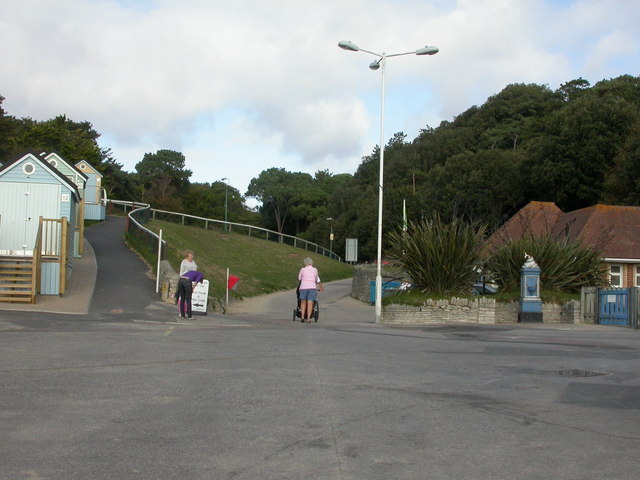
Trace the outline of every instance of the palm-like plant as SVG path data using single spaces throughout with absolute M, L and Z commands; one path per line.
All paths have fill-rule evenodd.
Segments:
M 412 279 L 414 287 L 422 291 L 437 294 L 468 294 L 471 286 L 478 275 L 476 270 L 482 263 L 483 239 L 486 228 L 477 224 L 469 224 L 457 218 L 445 225 L 437 214 L 431 221 L 424 220 L 416 223 L 410 222 L 406 232 L 391 232 L 392 255 L 397 259 L 399 265 Z
M 578 292 L 584 286 L 601 286 L 606 284 L 606 278 L 607 267 L 603 260 L 600 252 L 596 249 L 588 246 L 577 240 L 572 240 L 567 238 L 557 239 L 542 235 L 543 236 L 527 236 L 517 240 L 510 240 L 497 247 L 488 260 L 488 267 L 495 281 L 505 290 L 514 290 L 519 288 L 520 282 L 520 270 L 524 262 L 525 252 L 534 258 L 541 270 L 541 284 L 544 289 L 568 292 Z

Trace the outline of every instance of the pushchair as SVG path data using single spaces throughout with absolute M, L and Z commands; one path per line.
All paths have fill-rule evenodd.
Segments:
M 295 321 L 299 318 L 302 321 L 300 305 L 301 300 L 299 298 L 300 282 L 296 289 L 296 297 L 297 303 L 296 307 L 293 311 L 293 316 L 292 320 Z M 315 300 L 313 304 L 313 310 L 312 317 L 316 323 L 319 317 L 319 307 L 318 300 Z

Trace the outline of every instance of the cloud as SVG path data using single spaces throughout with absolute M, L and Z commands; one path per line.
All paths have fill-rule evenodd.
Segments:
M 510 83 L 542 83 L 556 89 L 560 83 L 582 76 L 592 82 L 626 73 L 637 74 L 639 47 L 636 30 L 640 15 L 640 5 L 622 0 L 378 0 L 328 0 L 321 2 L 238 0 L 233 2 L 206 0 L 25 0 L 2 3 L 0 15 L 0 43 L 11 47 L 0 50 L 3 71 L 0 92 L 6 99 L 4 107 L 10 114 L 43 120 L 64 113 L 76 121 L 89 120 L 102 135 L 102 147 L 111 147 L 118 160 L 131 170 L 146 152 L 169 148 L 184 152 L 195 179 L 230 178 L 243 191 L 251 178 L 270 166 L 306 171 L 354 172 L 361 158 L 379 144 L 380 74 L 366 68 L 374 58 L 362 52 L 347 52 L 336 47 L 339 40 L 350 40 L 364 48 L 381 53 L 402 52 L 435 43 L 441 50 L 436 56 L 390 58 L 387 63 L 385 132 L 387 139 L 402 129 L 410 140 L 426 125 L 435 126 L 486 100 Z

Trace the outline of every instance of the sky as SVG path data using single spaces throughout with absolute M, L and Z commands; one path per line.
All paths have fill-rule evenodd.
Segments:
M 101 136 L 99 142 L 130 173 L 145 154 L 166 148 L 184 153 L 192 182 L 224 181 L 244 194 L 252 178 L 273 167 L 299 172 L 354 173 L 363 158 L 399 131 L 411 142 L 424 127 L 437 127 L 514 83 L 536 83 L 556 90 L 562 83 L 582 77 L 592 84 L 624 74 L 640 75 L 640 2 L 631 0 L 77 0 L 0 0 L 0 93 L 5 99 L 3 106 L 8 115 L 44 120 L 63 114 L 74 121 L 89 121 Z M 377 58 L 363 51 L 353 52 L 337 48 L 342 39 L 379 54 L 409 53 L 428 45 L 440 48 L 433 56 L 404 55 L 387 59 L 384 77 L 384 130 L 381 138 L 382 71 L 367 68 Z

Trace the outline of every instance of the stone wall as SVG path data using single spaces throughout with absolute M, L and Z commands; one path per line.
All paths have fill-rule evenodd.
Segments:
M 473 299 L 429 300 L 422 306 L 412 306 L 392 304 L 383 307 L 381 323 L 410 325 L 436 323 L 464 323 L 493 324 L 516 323 L 518 319 L 518 302 L 498 303 L 493 299 L 484 297 Z M 543 304 L 543 323 L 580 323 L 580 301 L 570 301 L 563 305 L 546 303 Z
M 449 300 L 428 300 L 423 306 L 410 306 L 393 304 L 384 306 L 381 323 L 390 324 L 418 324 L 441 323 L 474 323 L 491 324 L 495 323 L 495 300 L 482 297 L 475 299 L 465 299 L 453 298 Z
M 370 303 L 370 281 L 375 281 L 377 269 L 375 264 L 363 264 L 361 265 L 356 265 L 353 270 L 353 274 L 351 296 L 363 302 Z
M 415 307 L 395 304 L 383 306 L 381 323 L 392 324 L 463 323 L 493 324 L 516 323 L 518 319 L 519 302 L 497 303 L 494 299 L 486 297 L 480 297 L 472 299 L 428 300 L 425 305 Z M 580 301 L 571 301 L 562 305 L 547 303 L 543 303 L 543 323 L 580 323 Z M 362 264 L 354 267 L 351 296 L 363 302 L 370 303 L 370 282 L 375 280 L 377 269 L 375 264 Z M 399 277 L 398 272 L 393 273 L 383 267 L 382 276 L 385 281 L 392 276 Z
M 375 282 L 377 273 L 377 268 L 376 264 L 362 264 L 354 266 L 352 285 L 351 296 L 363 302 L 370 303 L 371 297 L 371 281 Z M 403 282 L 409 280 L 407 276 L 401 272 L 390 267 L 383 265 L 381 271 L 383 282 L 394 280 Z
M 177 284 L 179 279 L 179 275 L 175 271 L 168 261 L 164 260 L 160 262 L 159 283 L 162 289 L 161 293 L 163 301 L 173 303 L 175 293 L 177 290 Z

